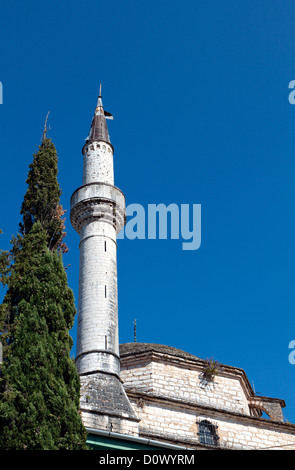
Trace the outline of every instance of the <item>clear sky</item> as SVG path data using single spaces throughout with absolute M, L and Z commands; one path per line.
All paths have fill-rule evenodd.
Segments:
M 159 343 L 177 347 L 202 358 L 213 357 L 220 362 L 244 369 L 250 382 L 261 395 L 286 399 L 284 417 L 295 423 L 295 366 L 289 363 L 289 342 L 295 339 L 294 295 L 295 291 L 294 252 L 295 106 L 289 103 L 289 82 L 295 78 L 295 3 L 290 0 L 224 0 L 148 1 L 52 0 L 48 2 L 3 0 L 0 13 L 0 80 L 3 86 L 3 102 L 0 106 L 1 208 L 0 226 L 4 232 L 0 239 L 0 247 L 7 250 L 11 236 L 17 233 L 29 164 L 40 142 L 46 114 L 50 109 L 50 134 L 59 154 L 59 182 L 63 191 L 62 203 L 67 212 L 66 227 L 69 252 L 64 258 L 70 284 L 78 300 L 79 238 L 69 221 L 71 193 L 82 184 L 82 147 L 88 134 L 101 81 L 104 107 L 115 116 L 109 124 L 110 137 L 114 147 L 115 183 L 125 194 L 127 204 L 202 204 L 202 244 L 197 251 L 183 251 L 180 240 L 118 240 L 119 342 L 133 342 L 133 320 L 137 318 L 137 341 Z

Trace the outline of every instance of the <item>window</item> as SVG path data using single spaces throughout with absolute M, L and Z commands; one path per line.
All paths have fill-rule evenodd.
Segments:
M 202 420 L 199 424 L 199 437 L 200 443 L 213 446 L 217 446 L 218 445 L 218 441 L 219 439 L 216 432 L 217 426 L 213 425 L 213 424 L 206 420 Z

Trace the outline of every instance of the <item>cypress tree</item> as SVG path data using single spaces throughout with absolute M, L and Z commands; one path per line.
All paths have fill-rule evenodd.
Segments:
M 49 139 L 44 139 L 29 169 L 28 188 L 21 210 L 23 221 L 20 225 L 21 233 L 12 240 L 13 247 L 9 254 L 2 252 L 2 282 L 6 284 L 8 289 L 0 309 L 0 318 L 2 325 L 3 362 L 0 369 L 0 449 L 56 450 L 67 449 L 86 449 L 86 434 L 79 412 L 80 381 L 74 363 L 70 356 L 70 352 L 73 342 L 69 332 L 73 325 L 74 317 L 76 312 L 73 293 L 68 284 L 61 253 L 66 251 L 63 241 L 64 233 L 63 211 L 59 203 L 60 191 L 57 179 L 57 156 L 54 146 Z
M 58 168 L 58 156 L 54 145 L 49 138 L 44 137 L 38 151 L 33 157 L 33 161 L 30 165 L 27 181 L 28 187 L 21 209 L 21 214 L 24 220 L 19 224 L 21 235 L 29 233 L 33 225 L 36 221 L 40 221 L 47 234 L 47 241 L 49 249 L 57 249 L 66 252 L 68 247 L 62 242 L 65 235 L 64 228 L 64 221 L 62 218 L 65 212 L 60 204 L 61 191 L 57 180 Z

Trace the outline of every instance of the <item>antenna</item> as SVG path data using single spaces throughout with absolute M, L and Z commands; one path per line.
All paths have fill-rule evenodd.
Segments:
M 135 318 L 133 323 L 134 325 L 134 342 L 137 342 L 136 333 L 136 320 Z

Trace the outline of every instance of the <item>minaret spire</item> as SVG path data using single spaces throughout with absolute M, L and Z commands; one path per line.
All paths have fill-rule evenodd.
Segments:
M 110 144 L 110 139 L 106 119 L 113 119 L 113 115 L 104 110 L 102 101 L 101 88 L 101 84 L 100 82 L 99 94 L 96 107 L 91 126 L 89 134 L 85 142 L 96 141 L 104 141 Z

